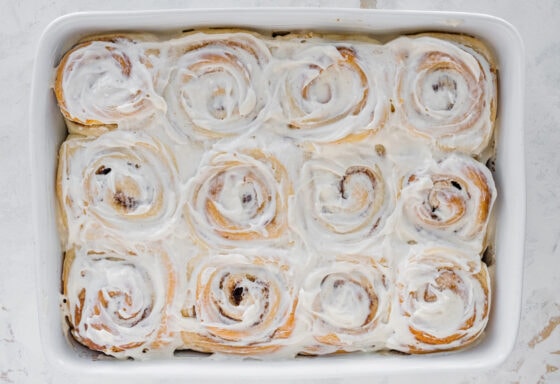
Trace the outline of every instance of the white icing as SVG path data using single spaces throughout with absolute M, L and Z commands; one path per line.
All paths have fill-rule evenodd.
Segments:
M 173 339 L 166 328 L 168 312 L 172 299 L 174 271 L 169 269 L 170 265 L 166 254 L 154 248 L 149 247 L 123 248 L 119 245 L 106 242 L 72 249 L 75 258 L 71 265 L 65 287 L 65 307 L 70 320 L 74 327 L 72 331 L 78 339 L 91 343 L 101 350 L 119 357 L 147 358 L 154 353 L 171 355 L 174 348 L 172 344 Z M 83 294 L 83 302 L 79 297 Z
M 390 183 L 386 178 L 390 173 L 385 160 L 377 155 L 372 145 L 346 144 L 324 149 L 303 164 L 296 194 L 296 204 L 292 206 L 291 224 L 310 245 L 318 249 L 348 253 L 356 253 L 379 239 L 389 213 L 393 210 L 395 197 Z
M 402 37 L 394 40 L 387 45 L 388 49 L 393 51 L 403 61 L 400 67 L 396 97 L 401 105 L 401 113 L 405 125 L 410 127 L 413 132 L 427 137 L 439 146 L 448 150 L 456 150 L 479 154 L 488 144 L 493 130 L 491 105 L 495 102 L 495 88 L 489 64 L 480 54 L 468 47 L 430 37 L 411 39 Z
M 144 133 L 119 130 L 114 130 L 97 138 L 71 137 L 65 141 L 60 150 L 59 181 L 61 185 L 59 190 L 63 211 L 68 227 L 68 244 L 84 244 L 89 239 L 98 237 L 100 231 L 122 238 L 133 240 L 143 240 L 163 236 L 170 232 L 179 212 L 181 198 L 174 159 L 164 145 L 156 139 Z
M 254 152 L 240 151 L 209 153 L 206 160 L 201 162 L 198 174 L 188 182 L 185 214 L 192 226 L 193 231 L 207 244 L 229 248 L 241 246 L 252 246 L 261 242 L 275 241 L 284 234 L 287 224 L 287 199 L 291 189 L 287 174 L 283 166 L 270 155 L 253 148 Z
M 79 340 L 91 340 L 109 355 L 142 359 L 184 348 L 263 357 L 374 350 L 427 351 L 459 347 L 484 330 L 488 314 L 489 294 L 473 276 L 486 268 L 480 261 L 489 217 L 479 214 L 485 200 L 490 213 L 497 194 L 489 169 L 469 157 L 486 150 L 493 131 L 490 104 L 495 102 L 494 78 L 485 59 L 468 47 L 432 38 L 398 38 L 384 45 L 365 39 L 328 40 L 320 37 L 271 39 L 248 33 L 196 33 L 164 41 L 138 41 L 94 42 L 69 54 L 74 69 L 65 71 L 63 86 L 67 111 L 81 120 L 96 120 L 118 126 L 69 136 L 60 149 L 58 188 L 64 250 L 77 253 L 64 284 L 65 311 Z M 415 71 L 426 53 L 438 50 L 461 63 L 467 74 L 455 70 Z M 109 303 L 102 316 L 110 330 L 89 326 L 100 319 L 91 315 L 74 318 L 81 288 L 87 288 L 84 310 L 89 313 L 100 297 Z M 460 277 L 462 293 L 436 287 L 442 264 Z M 412 326 L 437 338 L 460 334 L 454 341 L 442 345 L 421 343 L 411 331 Z M 106 46 L 114 46 L 131 61 L 130 76 L 124 76 Z M 126 314 L 151 308 L 140 322 Z M 131 304 L 109 291 L 134 293 Z M 123 351 L 110 349 L 128 342 L 141 343 Z M 409 292 L 428 292 L 429 300 L 410 297 Z M 475 119 L 469 111 L 481 103 L 485 105 Z M 460 183 L 461 190 L 441 178 L 447 175 Z M 487 187 L 486 196 L 475 183 L 477 176 Z M 441 226 L 461 209 L 465 211 L 459 218 Z M 466 320 L 475 317 L 472 327 L 461 330 Z M 463 130 L 463 122 L 473 120 L 470 128 Z M 435 223 L 418 218 L 436 216 Z M 455 125 L 456 116 L 467 116 Z M 466 154 L 448 154 L 450 149 Z
M 265 87 L 266 82 L 261 73 L 264 66 L 268 63 L 270 54 L 264 43 L 251 35 L 242 33 L 226 35 L 227 39 L 222 34 L 208 35 L 197 33 L 172 41 L 172 51 L 176 56 L 171 65 L 171 75 L 164 95 L 169 107 L 167 115 L 170 123 L 171 132 L 178 140 L 183 141 L 194 138 L 223 137 L 249 131 L 258 127 L 260 122 L 257 118 L 267 103 L 268 95 Z
M 65 108 L 68 114 L 83 123 L 90 121 L 95 121 L 99 124 L 122 124 L 131 120 L 140 120 L 152 114 L 157 110 L 166 110 L 166 102 L 154 91 L 152 77 L 142 61 L 144 58 L 142 45 L 124 39 L 119 39 L 114 42 L 95 41 L 76 49 L 68 56 L 62 79 L 62 90 L 64 97 Z
M 200 325 L 202 334 L 214 342 L 233 347 L 272 345 L 281 342 L 275 339 L 282 339 L 279 330 L 289 324 L 293 308 L 294 293 L 298 282 L 294 277 L 294 272 L 280 259 L 276 258 L 275 252 L 263 250 L 262 253 L 206 255 L 200 259 L 189 276 L 189 288 L 194 293 L 187 302 L 186 307 L 195 307 L 193 316 Z M 196 350 L 196 345 L 191 346 Z
M 281 134 L 322 142 L 340 139 L 350 134 L 379 129 L 387 115 L 387 104 L 384 80 L 385 68 L 377 63 L 376 58 L 365 44 L 355 44 L 350 47 L 342 44 L 337 46 L 319 39 L 311 39 L 309 44 L 303 44 L 280 42 L 273 44 L 274 54 L 284 59 L 271 65 L 270 76 L 275 81 L 274 97 L 279 103 L 272 118 L 278 121 L 278 128 Z
M 387 325 L 389 317 L 392 298 L 392 281 L 387 267 L 367 256 L 339 256 L 330 261 L 326 260 L 322 262 L 312 270 L 306 278 L 300 294 L 300 304 L 304 316 L 309 317 L 312 323 L 311 333 L 316 339 L 309 348 L 308 353 L 330 353 L 340 350 L 348 351 L 381 349 L 391 330 Z M 330 341 L 335 337 L 336 341 Z
M 456 248 L 417 246 L 411 248 L 408 256 L 399 266 L 396 287 L 399 300 L 395 305 L 392 321 L 395 332 L 388 340 L 388 346 L 398 350 L 408 351 L 410 347 L 433 351 L 458 347 L 480 333 L 484 328 L 488 319 L 487 315 L 490 302 L 489 290 L 490 286 L 489 276 L 485 266 L 475 254 L 464 253 Z M 411 329 L 427 334 L 431 338 L 441 339 L 452 338 L 450 342 L 423 342 L 414 335 Z
M 453 154 L 438 162 L 432 161 L 425 167 L 419 169 L 404 177 L 402 190 L 398 205 L 396 209 L 396 232 L 405 241 L 421 241 L 428 238 L 458 245 L 462 247 L 472 247 L 478 252 L 482 251 L 486 229 L 497 193 L 492 176 L 488 169 L 468 156 Z
M 462 326 L 464 303 L 461 297 L 448 290 L 441 292 L 436 290 L 433 294 L 436 296 L 435 302 L 431 303 L 424 303 L 424 306 L 415 311 L 411 321 L 419 325 L 419 327 L 431 329 L 434 336 L 439 337 L 444 337 L 456 331 Z

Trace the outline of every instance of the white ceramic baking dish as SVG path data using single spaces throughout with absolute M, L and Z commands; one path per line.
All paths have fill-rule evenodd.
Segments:
M 524 52 L 521 40 L 516 30 L 507 22 L 491 16 L 462 13 L 344 9 L 261 9 L 178 10 L 71 14 L 60 18 L 50 24 L 41 38 L 36 58 L 31 98 L 30 129 L 34 215 L 34 248 L 36 265 L 38 310 L 43 350 L 49 362 L 61 370 L 87 375 L 109 374 L 119 377 L 189 378 L 195 382 L 202 378 L 226 379 L 237 378 L 318 378 L 380 375 L 398 372 L 433 372 L 481 369 L 497 365 L 505 359 L 513 347 L 518 327 L 521 297 L 525 226 L 525 194 L 523 124 Z M 174 31 L 209 26 L 228 26 L 280 31 L 301 29 L 375 35 L 396 34 L 427 31 L 462 32 L 482 38 L 495 52 L 499 65 L 499 129 L 496 168 L 496 180 L 499 190 L 497 205 L 496 269 L 492 311 L 484 338 L 475 346 L 459 352 L 418 356 L 408 356 L 397 354 L 352 354 L 334 357 L 299 358 L 280 361 L 262 361 L 231 359 L 217 360 L 199 354 L 181 353 L 173 359 L 147 362 L 120 361 L 102 358 L 72 343 L 63 330 L 59 305 L 62 257 L 56 225 L 55 194 L 55 179 L 58 147 L 67 134 L 51 86 L 54 69 L 64 52 L 85 35 L 109 31 Z

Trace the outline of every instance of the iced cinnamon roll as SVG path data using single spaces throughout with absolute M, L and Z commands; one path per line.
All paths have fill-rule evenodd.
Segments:
M 261 359 L 387 350 L 417 353 L 454 350 L 472 344 L 483 331 L 489 316 L 491 289 L 487 268 L 480 256 L 492 249 L 493 211 L 497 194 L 491 171 L 484 164 L 495 155 L 496 84 L 497 68 L 488 50 L 474 38 L 448 34 L 426 34 L 397 38 L 384 45 L 365 36 L 321 35 L 307 31 L 270 36 L 234 29 L 208 29 L 182 33 L 178 36 L 134 34 L 89 37 L 65 54 L 56 71 L 54 90 L 70 133 L 60 149 L 56 182 L 63 261 L 61 308 L 70 333 L 87 348 L 120 358 L 146 358 L 183 349 Z
M 342 255 L 313 269 L 306 278 L 300 294 L 300 304 L 312 319 L 311 333 L 317 343 L 305 347 L 304 352 L 310 354 L 323 354 L 343 351 L 374 350 L 382 349 L 391 330 L 387 327 L 391 310 L 392 292 L 393 283 L 389 275 L 389 270 L 386 266 L 370 257 L 362 256 Z
M 486 265 L 480 261 L 476 253 L 467 253 L 454 248 L 438 247 L 413 247 L 408 257 L 398 268 L 396 289 L 398 293 L 398 308 L 393 320 L 396 333 L 388 339 L 388 347 L 408 353 L 423 353 L 456 349 L 472 343 L 479 336 L 486 326 L 490 305 L 490 282 Z
M 267 102 L 267 81 L 263 76 L 263 67 L 269 62 L 270 54 L 265 44 L 253 34 L 242 32 L 209 32 L 203 33 L 193 33 L 171 42 L 170 55 L 174 62 L 169 81 L 164 95 L 169 107 L 167 115 L 173 137 L 181 142 L 194 138 L 200 139 L 217 138 L 242 134 L 256 129 L 260 123 L 259 117 Z
M 101 232 L 123 239 L 136 240 L 154 239 L 164 237 L 170 230 L 180 212 L 181 199 L 175 159 L 163 143 L 146 134 L 130 131 L 115 130 L 98 137 L 71 136 L 61 145 L 57 181 L 57 192 L 63 225 L 63 230 L 67 237 L 68 244 L 80 244 L 87 240 L 99 237 Z
M 69 129 L 86 135 L 97 130 L 102 126 L 107 128 L 129 122 L 136 122 L 146 118 L 156 111 L 166 111 L 165 101 L 155 92 L 153 78 L 149 70 L 152 66 L 140 43 L 125 37 L 114 36 L 95 41 L 82 42 L 66 53 L 58 66 L 54 87 L 60 110 L 69 123 Z
M 413 37 L 401 37 L 389 43 L 388 47 L 395 52 L 397 65 L 401 67 L 397 82 L 397 104 L 403 123 L 411 132 L 427 138 L 440 148 L 450 151 L 460 151 L 476 155 L 488 146 L 493 133 L 497 104 L 496 67 L 488 50 L 477 40 L 465 36 L 441 34 L 428 35 Z
M 351 45 L 323 43 L 311 40 L 294 50 L 286 60 L 276 64 L 274 71 L 277 99 L 281 106 L 282 117 L 280 133 L 300 139 L 327 142 L 340 140 L 350 135 L 362 133 L 366 131 L 373 132 L 380 128 L 387 117 L 387 102 L 382 88 L 384 69 L 382 65 L 373 60 L 371 56 L 365 57 L 365 49 L 361 51 Z M 286 47 L 279 45 L 278 50 L 293 48 L 286 42 Z
M 295 293 L 298 289 L 294 285 L 294 271 L 280 260 L 271 255 L 255 256 L 236 254 L 209 255 L 194 263 L 188 272 L 187 278 L 191 283 L 194 300 L 186 305 L 182 312 L 185 317 L 195 322 L 194 329 L 185 329 L 181 334 L 185 347 L 202 352 L 218 352 L 245 355 L 252 355 L 268 353 L 278 350 L 290 335 L 294 327 Z
M 188 183 L 185 216 L 197 238 L 208 245 L 230 248 L 247 246 L 252 247 L 265 243 L 274 243 L 281 239 L 287 228 L 287 198 L 292 193 L 291 184 L 284 167 L 274 156 L 257 149 L 249 149 L 244 151 L 222 152 L 211 155 L 206 163 L 201 164 L 199 171 Z
M 377 239 L 394 207 L 394 195 L 391 184 L 386 179 L 386 172 L 385 160 L 376 153 L 373 146 L 350 145 L 342 148 L 338 144 L 315 155 L 303 165 L 296 193 L 296 203 L 291 212 L 292 225 L 299 230 L 307 243 L 317 249 L 346 253 L 358 253 Z
M 413 172 L 404 177 L 397 208 L 398 218 L 398 223 L 396 227 L 397 234 L 405 241 L 421 242 L 425 240 L 431 240 L 471 247 L 480 253 L 485 243 L 486 230 L 497 193 L 491 173 L 484 165 L 465 155 L 453 154 L 438 162 L 431 162 L 426 167 Z
M 72 248 L 66 252 L 63 268 L 63 292 L 62 305 L 72 334 L 75 339 L 90 349 L 120 358 L 131 357 L 138 359 L 159 354 L 171 354 L 173 350 L 171 333 L 168 324 L 169 308 L 174 298 L 176 277 L 174 269 L 165 251 L 160 247 L 141 246 L 123 249 L 120 245 L 111 246 L 106 244 L 102 246 L 83 246 Z

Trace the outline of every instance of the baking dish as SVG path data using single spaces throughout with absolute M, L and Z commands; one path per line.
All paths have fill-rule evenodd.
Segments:
M 495 366 L 505 359 L 513 347 L 518 326 L 521 298 L 522 264 L 524 245 L 525 208 L 525 188 L 522 121 L 524 76 L 523 47 L 516 30 L 504 21 L 490 16 L 461 13 L 335 9 L 261 9 L 179 10 L 72 14 L 59 18 L 49 25 L 40 41 L 36 58 L 31 100 L 30 129 L 33 193 L 38 309 L 43 350 L 49 362 L 63 370 L 83 374 L 109 374 L 117 376 L 145 375 L 162 377 L 217 378 L 236 377 L 315 378 L 411 372 L 470 370 Z M 219 360 L 195 353 L 179 353 L 174 359 L 143 362 L 117 361 L 104 358 L 72 343 L 63 330 L 59 306 L 61 266 L 61 253 L 56 225 L 55 180 L 58 148 L 67 134 L 51 88 L 54 69 L 64 52 L 85 35 L 112 31 L 136 31 L 163 32 L 217 26 L 238 27 L 278 31 L 308 30 L 377 35 L 390 35 L 428 31 L 460 32 L 473 35 L 485 41 L 495 52 L 500 70 L 496 179 L 499 191 L 496 220 L 496 268 L 492 310 L 485 337 L 475 346 L 461 352 L 421 356 L 407 356 L 396 354 L 356 354 L 277 361 L 262 361 L 231 359 Z

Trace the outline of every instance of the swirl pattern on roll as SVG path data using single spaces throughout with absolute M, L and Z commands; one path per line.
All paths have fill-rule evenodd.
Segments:
M 383 170 L 383 161 L 371 147 L 348 146 L 345 150 L 336 145 L 336 156 L 331 156 L 329 151 L 314 156 L 303 165 L 296 197 L 297 201 L 292 216 L 293 226 L 299 228 L 307 242 L 314 248 L 332 250 L 342 252 L 357 252 L 373 242 L 381 231 L 394 206 L 394 198 L 390 184 L 386 182 Z
M 86 247 L 74 248 L 66 252 L 63 277 L 63 303 L 74 337 L 89 348 L 118 357 L 132 357 L 141 358 L 156 354 L 171 354 L 173 349 L 170 344 L 172 340 L 167 324 L 168 311 L 175 294 L 175 274 L 167 254 L 161 249 L 145 247 L 123 248 L 119 246 L 108 247 L 106 243 L 103 247 Z
M 196 138 L 203 139 L 238 135 L 255 129 L 259 122 L 257 118 L 267 103 L 266 83 L 262 75 L 263 67 L 268 63 L 270 56 L 268 49 L 264 43 L 249 33 L 221 34 L 203 34 L 195 33 L 173 42 L 171 50 L 177 57 L 164 95 L 169 107 L 167 115 L 170 123 L 173 136 L 180 141 Z
M 373 60 L 369 61 L 361 56 L 365 53 L 352 46 L 320 44 L 296 49 L 289 59 L 275 67 L 275 74 L 278 78 L 278 97 L 283 114 L 283 118 L 287 123 L 287 127 L 279 132 L 297 138 L 325 142 L 340 140 L 347 136 L 365 131 L 376 131 L 381 127 L 387 116 L 387 104 L 383 93 L 379 90 L 383 69 Z
M 283 235 L 287 227 L 287 199 L 291 191 L 291 185 L 284 167 L 274 156 L 265 153 L 257 148 L 238 152 L 224 152 L 213 155 L 207 164 L 200 167 L 197 175 L 190 180 L 187 189 L 186 215 L 193 230 L 204 243 L 228 248 L 253 245 L 264 242 L 273 242 Z
M 300 295 L 301 306 L 311 315 L 313 324 L 311 332 L 318 343 L 305 349 L 305 353 L 316 354 L 334 353 L 340 351 L 374 350 L 383 348 L 386 339 L 391 330 L 387 327 L 391 310 L 392 286 L 387 267 L 369 257 L 361 256 L 344 255 L 336 257 L 332 262 L 324 262 L 307 276 Z
M 444 150 L 457 150 L 469 153 L 478 153 L 488 145 L 493 129 L 493 123 L 496 117 L 496 101 L 495 68 L 491 67 L 487 57 L 476 50 L 459 42 L 475 42 L 465 37 L 444 41 L 428 36 L 412 38 L 398 38 L 388 45 L 396 51 L 397 57 L 404 62 L 400 70 L 397 87 L 397 98 L 407 126 L 415 133 L 427 137 Z
M 225 352 L 239 354 L 250 354 L 267 353 L 279 348 L 283 340 L 290 336 L 294 325 L 294 310 L 296 303 L 294 295 L 293 274 L 289 266 L 279 259 L 269 255 L 257 256 L 237 254 L 232 253 L 205 257 L 190 274 L 192 283 L 195 283 L 195 301 L 191 309 L 187 309 L 184 314 L 195 317 L 200 326 L 200 332 L 183 331 L 183 339 L 188 348 L 205 352 Z
M 395 326 L 396 332 L 388 342 L 392 348 L 411 353 L 423 353 L 455 349 L 473 342 L 482 331 L 487 323 L 490 304 L 490 284 L 489 275 L 485 264 L 481 262 L 476 254 L 464 252 L 454 248 L 438 247 L 421 247 L 412 249 L 408 257 L 399 268 L 396 288 L 398 292 L 400 316 L 396 317 Z
M 86 138 L 77 136 L 67 139 L 61 147 L 58 174 L 58 195 L 60 205 L 63 211 L 61 215 L 68 230 L 68 243 L 77 244 L 87 239 L 99 237 L 98 231 L 102 230 L 121 238 L 141 240 L 165 236 L 175 221 L 178 214 L 181 200 L 175 160 L 164 145 L 156 139 L 143 133 L 117 130 L 109 132 L 97 138 Z
M 436 163 L 431 163 L 428 167 L 414 172 L 406 177 L 403 183 L 398 210 L 400 220 L 397 230 L 404 240 L 422 241 L 424 239 L 440 240 L 465 246 L 470 246 L 480 252 L 484 244 L 486 229 L 497 193 L 490 171 L 480 163 L 467 156 L 453 154 Z
M 71 121 L 86 126 L 120 124 L 128 120 L 138 121 L 144 119 L 157 110 L 165 111 L 166 107 L 165 101 L 155 92 L 152 76 L 146 65 L 151 65 L 144 53 L 140 44 L 125 38 L 116 38 L 106 41 L 91 41 L 79 44 L 65 55 L 59 65 L 55 82 L 55 92 L 59 105 L 64 116 Z

